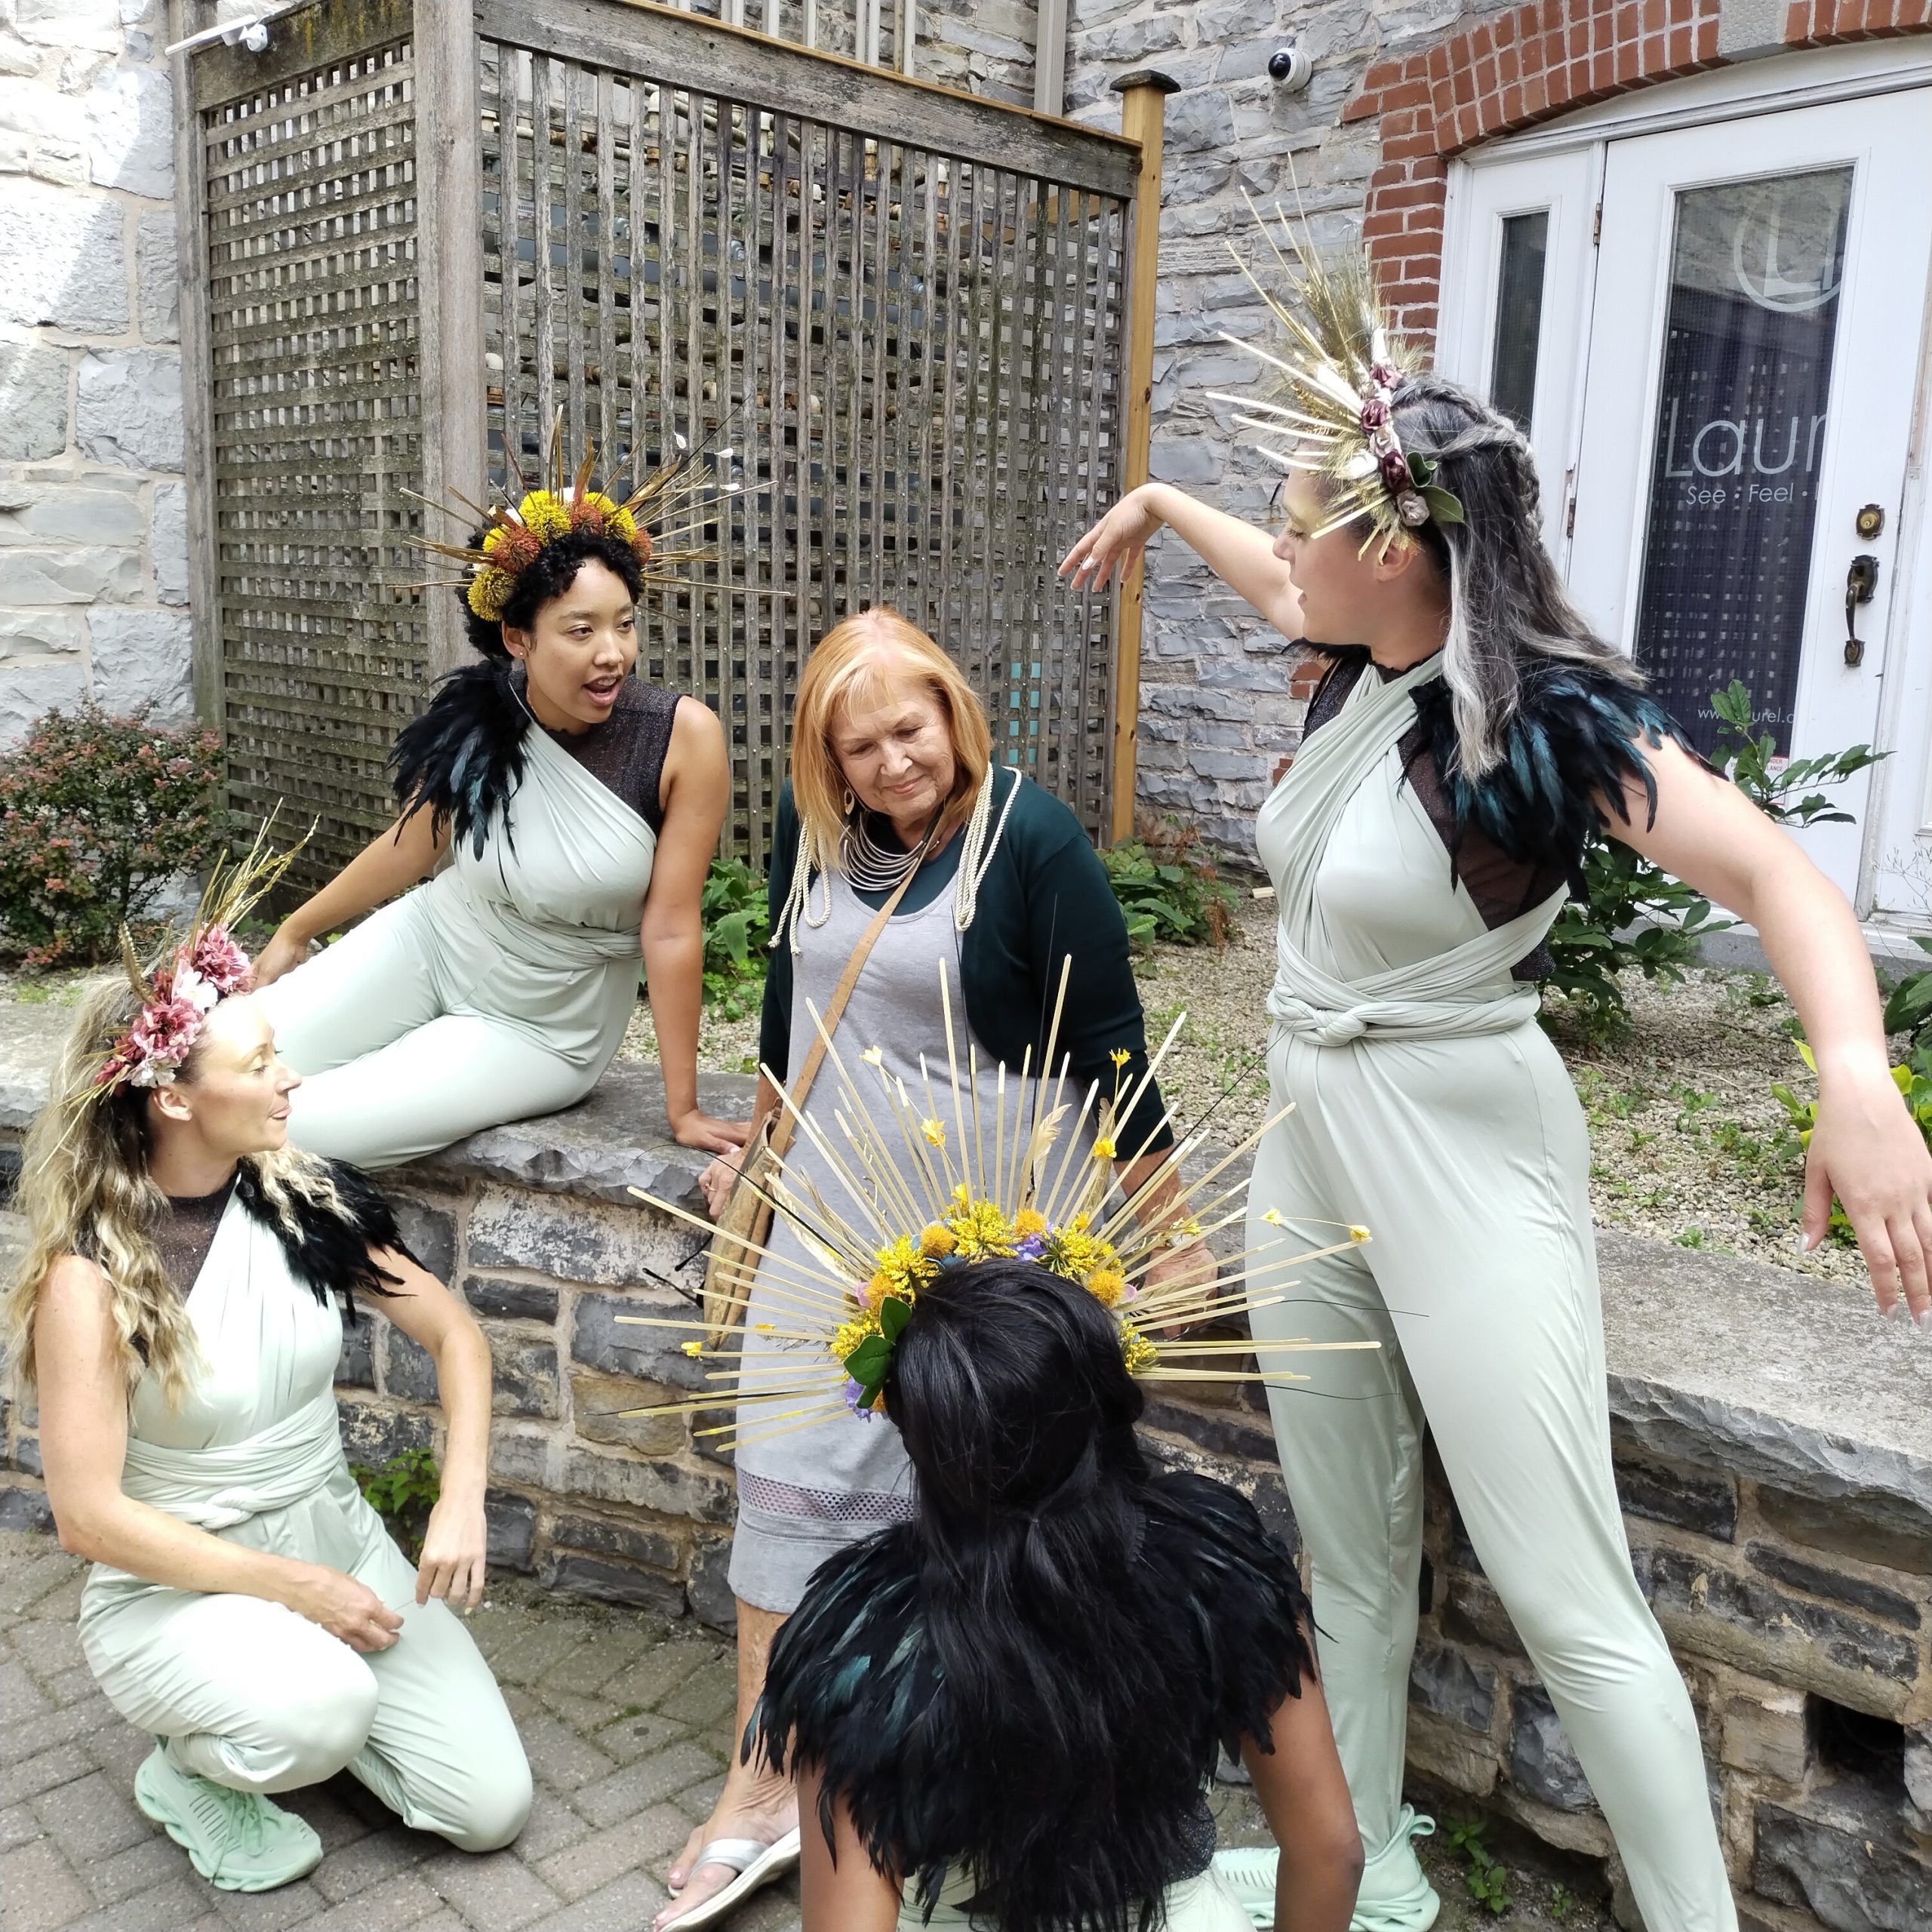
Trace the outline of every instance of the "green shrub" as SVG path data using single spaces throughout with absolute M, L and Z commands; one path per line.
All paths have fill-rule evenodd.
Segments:
M 143 713 L 113 718 L 90 703 L 69 713 L 51 709 L 37 721 L 23 743 L 0 761 L 0 952 L 32 968 L 94 963 L 113 955 L 123 922 L 138 929 L 167 884 L 182 874 L 204 872 L 223 848 L 226 826 L 218 798 L 220 740 L 198 726 L 173 729 L 148 722 Z
M 768 921 L 766 881 L 741 860 L 719 857 L 713 860 L 700 898 L 704 941 L 703 995 L 705 1004 L 719 1008 L 728 1018 L 741 1018 L 761 1000 L 766 967 L 765 949 Z
M 350 1473 L 411 1562 L 419 1562 L 430 1515 L 440 1494 L 440 1475 L 432 1452 L 426 1447 L 398 1454 L 377 1470 L 361 1464 L 350 1464 Z
M 1158 939 L 1183 945 L 1224 944 L 1235 895 L 1201 851 L 1198 829 L 1171 818 L 1160 821 L 1142 820 L 1136 839 L 1117 844 L 1101 854 L 1110 884 L 1124 915 L 1131 944 L 1143 951 Z

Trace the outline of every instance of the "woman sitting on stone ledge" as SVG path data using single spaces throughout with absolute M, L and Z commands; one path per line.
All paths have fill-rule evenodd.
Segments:
M 721 726 L 706 706 L 632 677 L 638 646 L 635 603 L 645 582 L 666 580 L 678 557 L 660 552 L 633 515 L 675 495 L 678 466 L 655 473 L 623 504 L 586 488 L 588 462 L 568 488 L 553 448 L 553 486 L 497 509 L 470 549 L 451 551 L 469 566 L 460 589 L 471 644 L 484 660 L 447 678 L 423 715 L 403 730 L 391 758 L 402 814 L 324 888 L 288 915 L 261 958 L 261 1002 L 288 1062 L 306 1077 L 289 1128 L 296 1146 L 373 1168 L 408 1161 L 492 1125 L 571 1106 L 588 1095 L 617 1054 L 636 1004 L 640 961 L 646 971 L 672 1131 L 681 1143 L 717 1152 L 738 1144 L 743 1126 L 707 1117 L 697 1107 L 696 1060 L 703 955 L 700 898 L 724 818 L 730 783 Z M 306 964 L 309 943 L 380 906 L 382 909 Z
M 409 1823 L 479 1853 L 513 1840 L 529 1812 L 531 1780 L 520 1739 L 490 1670 L 451 1606 L 474 1608 L 485 1589 L 485 1485 L 492 1389 L 489 1347 L 467 1309 L 408 1256 L 386 1204 L 356 1170 L 286 1146 L 288 1103 L 299 1078 L 284 1065 L 225 921 L 206 919 L 146 977 L 98 986 L 84 998 L 30 1140 L 17 1203 L 29 1221 L 30 1248 L 5 1301 L 6 1353 L 20 1393 L 37 1395 L 46 1486 L 63 1546 L 93 1561 L 79 1620 L 86 1660 L 114 1707 L 157 1743 L 135 1775 L 136 1798 L 217 1887 L 254 1892 L 289 1884 L 319 1863 L 323 1847 L 309 1824 L 267 1799 L 347 1770 Z M 332 1383 L 355 1292 L 381 1296 L 388 1318 L 433 1355 L 448 1423 L 448 1448 L 420 1566 L 409 1564 L 359 1491 L 345 1461 Z

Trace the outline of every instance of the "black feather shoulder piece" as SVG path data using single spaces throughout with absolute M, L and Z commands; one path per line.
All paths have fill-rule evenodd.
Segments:
M 1431 679 L 1414 693 L 1417 714 L 1461 827 L 1478 829 L 1512 860 L 1532 865 L 1553 864 L 1574 873 L 1589 835 L 1607 829 L 1599 801 L 1607 799 L 1626 824 L 1626 786 L 1641 784 L 1653 820 L 1657 801 L 1655 781 L 1644 752 L 1669 739 L 1697 756 L 1681 730 L 1664 709 L 1641 690 L 1594 667 L 1548 660 L 1524 671 L 1518 711 L 1508 730 L 1503 758 L 1489 773 L 1472 782 L 1463 776 L 1449 690 L 1444 679 Z
M 278 1236 L 291 1273 L 324 1303 L 332 1292 L 340 1297 L 348 1319 L 355 1319 L 355 1291 L 383 1297 L 394 1294 L 398 1279 L 376 1263 L 372 1248 L 408 1254 L 390 1205 L 361 1170 L 344 1161 L 328 1161 L 335 1198 L 331 1201 L 287 1188 L 278 1188 L 280 1200 L 272 1199 L 254 1163 L 244 1159 L 238 1171 L 235 1189 L 246 1212 Z
M 1146 1527 L 1130 1571 L 1114 1595 L 1131 1619 L 1143 1655 L 1134 1709 L 1146 1742 L 1115 1756 L 1098 1808 L 1064 1803 L 1051 1873 L 1065 1894 L 1052 1900 L 1029 1893 L 1043 1921 L 1089 1927 L 1117 1922 L 1120 1903 L 1082 1875 L 1118 1866 L 1118 1832 L 1129 1827 L 1154 1869 L 1184 1869 L 1188 1832 L 1220 1745 L 1246 1734 L 1268 1746 L 1272 1712 L 1313 1672 L 1308 1610 L 1291 1558 L 1266 1532 L 1251 1504 L 1223 1484 L 1189 1474 L 1156 1475 L 1143 1493 Z M 790 1761 L 815 1768 L 820 1780 L 820 1824 L 829 1832 L 841 1801 L 878 1869 L 903 1873 L 922 1907 L 937 1898 L 948 1870 L 997 1869 L 1010 1846 L 995 1842 L 1001 1798 L 983 1781 L 1041 1776 L 992 1762 L 952 1696 L 926 1628 L 916 1524 L 895 1526 L 841 1552 L 820 1568 L 773 1645 L 765 1689 L 743 1743 L 761 1746 L 780 1771 Z M 1068 1658 L 1091 1645 L 1088 1632 L 1042 1633 Z M 1112 1666 L 1124 1683 L 1136 1665 L 1122 1659 Z M 1076 1783 L 1094 1769 L 1068 1767 Z
M 389 758 L 395 795 L 405 808 L 429 808 L 437 837 L 450 825 L 481 857 L 491 819 L 506 807 L 522 778 L 528 715 L 515 694 L 507 664 L 487 660 L 460 669 L 442 678 L 427 709 L 399 732 Z

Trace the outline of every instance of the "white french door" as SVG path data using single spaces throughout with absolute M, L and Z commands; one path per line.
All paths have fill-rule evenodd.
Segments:
M 1866 911 L 1897 903 L 1931 852 L 1932 599 L 1923 583 L 1927 547 L 1903 528 L 1920 390 L 1932 223 L 1924 157 L 1932 150 L 1932 89 L 1920 88 L 1620 137 L 1469 170 L 1454 239 L 1447 332 L 1452 371 L 1527 422 L 1545 481 L 1549 534 L 1579 604 L 1602 632 L 1637 656 L 1660 697 L 1705 749 L 1718 731 L 1709 696 L 1738 678 L 1789 756 L 1875 742 L 1896 755 L 1838 795 L 1856 824 L 1817 827 L 1803 836 L 1813 856 Z M 1518 260 L 1540 238 L 1540 286 Z

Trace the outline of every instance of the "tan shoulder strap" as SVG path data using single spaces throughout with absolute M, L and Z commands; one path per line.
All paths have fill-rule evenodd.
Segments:
M 769 1143 L 774 1152 L 782 1156 L 789 1148 L 795 1130 L 797 1114 L 803 1111 L 812 1085 L 826 1054 L 827 1041 L 836 1028 L 869 952 L 904 897 L 918 869 L 917 866 L 899 884 L 861 935 L 846 964 L 823 1017 L 823 1030 L 816 1033 L 795 1085 L 789 1090 L 792 1105 L 772 1131 Z

